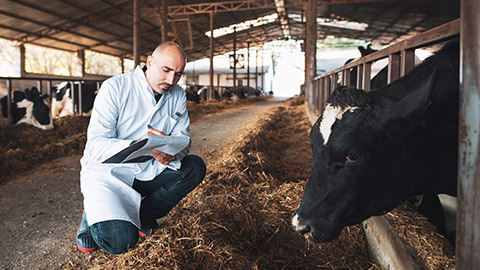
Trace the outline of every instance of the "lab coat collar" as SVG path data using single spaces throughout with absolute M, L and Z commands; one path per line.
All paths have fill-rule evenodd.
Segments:
M 146 77 L 144 71 L 144 67 L 142 67 L 139 65 L 138 65 L 135 70 L 135 73 L 142 85 L 142 88 L 146 89 L 152 96 L 153 99 L 154 97 L 153 89 L 149 86 L 149 85 L 146 79 Z M 156 107 L 161 107 L 165 102 L 167 100 L 171 97 L 171 89 L 165 93 L 156 105 Z M 172 86 L 172 88 L 174 87 L 176 86 Z

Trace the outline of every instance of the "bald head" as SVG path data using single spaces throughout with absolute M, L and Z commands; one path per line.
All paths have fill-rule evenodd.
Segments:
M 177 55 L 182 57 L 186 63 L 187 58 L 185 53 L 183 49 L 176 43 L 171 41 L 167 41 L 162 43 L 157 46 L 151 56 L 155 58 L 156 54 L 157 55 L 165 53 L 173 53 Z
M 156 47 L 153 53 L 147 57 L 145 76 L 149 84 L 154 91 L 160 93 L 165 93 L 173 86 L 177 84 L 182 74 L 186 64 L 186 55 L 182 48 L 177 44 L 173 42 L 164 42 Z

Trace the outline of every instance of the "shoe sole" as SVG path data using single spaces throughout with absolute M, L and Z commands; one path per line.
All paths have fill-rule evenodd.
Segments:
M 98 246 L 92 248 L 88 248 L 80 246 L 78 242 L 79 241 L 75 241 L 77 246 L 79 250 L 85 253 L 89 253 L 94 251 L 98 249 Z M 80 229 L 80 225 L 79 228 L 77 230 L 77 236 Z M 82 214 L 82 218 L 83 220 L 84 211 Z
M 98 249 L 98 247 L 90 248 L 81 247 L 78 243 L 78 242 L 76 243 L 79 250 L 85 253 L 89 253 L 94 251 Z

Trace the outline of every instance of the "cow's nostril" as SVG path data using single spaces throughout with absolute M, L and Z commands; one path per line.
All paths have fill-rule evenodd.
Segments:
M 311 231 L 311 227 L 307 225 L 306 225 L 301 228 L 297 229 L 297 232 L 303 234 L 309 233 Z

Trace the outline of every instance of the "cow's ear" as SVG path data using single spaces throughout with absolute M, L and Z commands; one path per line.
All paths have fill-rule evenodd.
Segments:
M 312 149 L 312 153 L 315 159 L 316 154 L 320 151 L 320 150 L 324 140 L 320 132 L 320 124 L 322 120 L 322 116 L 318 118 L 316 122 L 312 127 L 310 133 L 310 144 Z
M 29 88 L 26 88 L 24 92 L 25 94 L 25 98 L 28 98 L 26 99 L 31 100 L 32 96 L 32 93 Z
M 13 102 L 16 103 L 17 103 L 26 98 L 26 94 L 24 92 L 18 91 L 14 91 L 13 96 Z
M 396 116 L 402 118 L 407 118 L 414 117 L 419 115 L 429 106 L 431 102 L 430 97 L 438 74 L 435 68 L 434 71 L 424 80 L 419 84 L 416 85 L 416 90 L 412 91 L 405 96 L 397 102 L 395 102 L 395 106 Z

